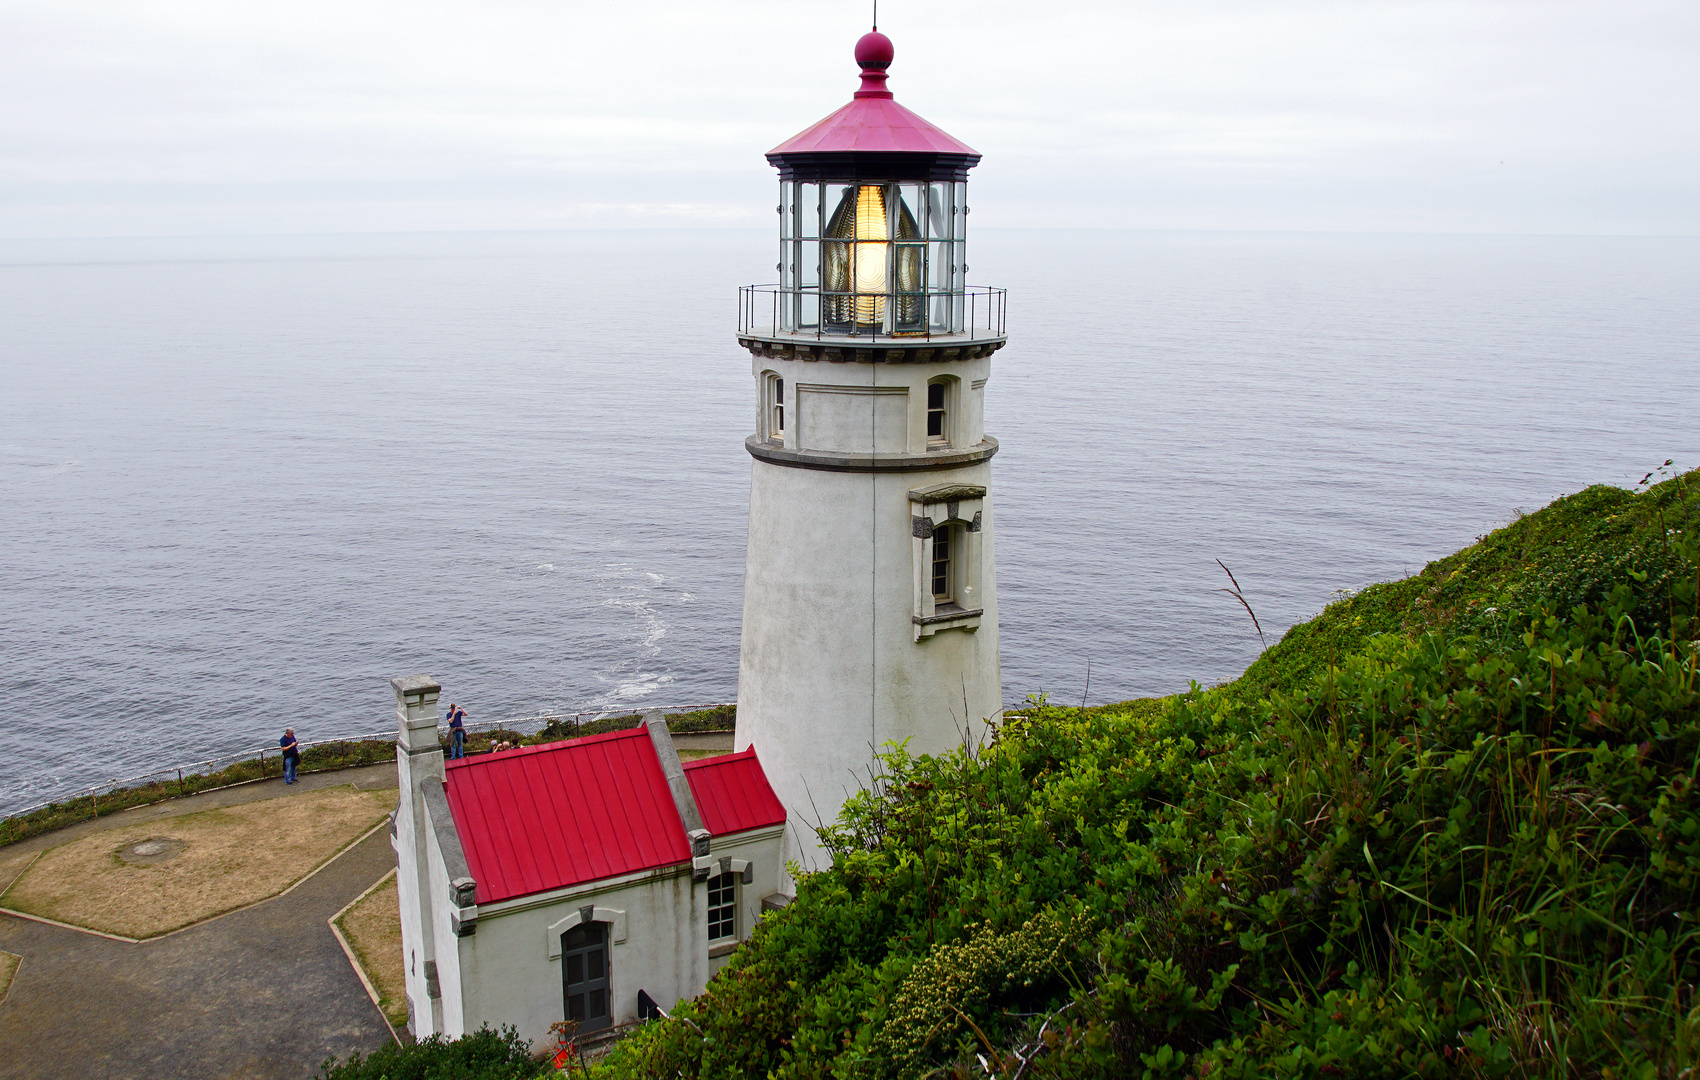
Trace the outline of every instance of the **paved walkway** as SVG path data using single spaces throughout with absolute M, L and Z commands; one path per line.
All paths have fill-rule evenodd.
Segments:
M 0 949 L 24 957 L 0 1015 L 0 1080 L 190 1078 L 311 1078 L 323 1058 L 376 1049 L 389 1040 L 389 1031 L 327 925 L 326 920 L 395 866 L 387 831 L 380 828 L 288 894 L 169 936 L 133 945 L 0 913 Z M 395 766 L 389 764 L 303 777 L 295 789 L 272 780 L 135 809 L 22 842 L 6 851 L 45 849 L 91 831 L 351 782 L 365 791 L 396 787 Z

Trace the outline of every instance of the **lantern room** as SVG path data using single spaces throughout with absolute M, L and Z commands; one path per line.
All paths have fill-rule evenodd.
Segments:
M 896 103 L 885 82 L 894 51 L 889 38 L 875 30 L 859 39 L 855 52 L 863 80 L 850 103 L 765 155 L 780 172 L 778 284 L 741 289 L 740 333 L 752 335 L 869 338 L 1002 337 L 1003 291 L 966 285 L 967 171 L 981 160 L 976 151 Z

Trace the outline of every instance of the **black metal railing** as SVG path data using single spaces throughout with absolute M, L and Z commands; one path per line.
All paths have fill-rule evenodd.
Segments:
M 929 291 L 917 293 L 835 293 L 815 287 L 785 287 L 773 283 L 740 287 L 738 299 L 738 335 L 747 336 L 901 342 L 940 338 L 977 340 L 1004 337 L 1008 290 L 974 285 L 958 291 Z M 921 313 L 911 326 L 899 321 L 897 315 L 912 308 Z M 878 321 L 860 321 L 855 312 L 878 309 Z

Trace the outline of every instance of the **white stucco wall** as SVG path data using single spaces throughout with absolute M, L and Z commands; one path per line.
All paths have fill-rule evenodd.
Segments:
M 615 1024 L 636 1020 L 640 988 L 669 1011 L 680 999 L 697 995 L 727 957 L 710 958 L 706 918 L 706 884 L 693 882 L 689 863 L 479 907 L 475 933 L 455 938 L 447 919 L 448 879 L 435 845 L 428 842 L 429 882 L 436 919 L 434 937 L 442 999 L 442 1030 L 452 1038 L 486 1025 L 512 1024 L 538 1051 L 554 1046 L 550 1026 L 565 1016 L 560 964 L 560 934 L 578 922 L 582 907 L 594 906 L 594 920 L 610 924 L 610 984 Z M 746 940 L 761 915 L 761 900 L 776 891 L 781 871 L 781 829 L 769 827 L 715 840 L 710 857 L 750 863 L 752 881 L 739 887 L 739 937 Z
M 1002 705 L 998 646 L 992 470 L 990 461 L 938 470 L 855 472 L 800 468 L 753 459 L 735 747 L 756 746 L 770 783 L 793 816 L 784 856 L 815 866 L 822 855 L 809 823 L 833 820 L 847 795 L 867 779 L 873 747 L 907 739 L 912 753 L 941 753 L 959 744 L 965 730 L 977 736 Z M 764 372 L 775 372 L 793 385 L 836 381 L 847 386 L 906 386 L 907 430 L 895 446 L 875 411 L 889 395 L 830 394 L 837 407 L 861 402 L 860 423 L 837 418 L 834 431 L 868 431 L 861 446 L 810 447 L 809 395 L 799 398 L 800 418 L 786 427 L 787 448 L 926 453 L 926 383 L 946 373 L 960 378 L 953 434 L 969 446 L 980 443 L 989 358 L 942 364 L 841 363 L 761 358 L 753 365 L 758 395 Z M 909 491 L 947 482 L 987 487 L 975 548 L 980 562 L 978 602 L 984 613 L 976 629 L 946 629 L 916 641 L 913 618 L 918 580 Z
M 398 805 L 393 818 L 392 845 L 397 855 L 399 904 L 401 917 L 404 971 L 411 1030 L 420 1038 L 439 1030 L 440 1019 L 427 992 L 426 965 L 435 959 L 435 940 L 431 925 L 431 905 L 426 901 L 428 864 L 425 837 L 429 833 L 418 785 L 427 777 L 444 778 L 444 763 L 436 739 L 437 692 L 433 690 L 407 699 L 397 693 L 398 753 Z
M 453 929 L 450 914 L 455 908 L 442 850 L 438 843 L 436 829 L 426 834 L 428 900 L 432 917 L 427 929 L 432 937 L 432 949 L 437 967 L 439 995 L 436 1012 L 440 1015 L 439 1030 L 452 1038 L 467 1032 L 465 1004 L 466 991 L 477 987 L 476 970 L 468 971 L 465 957 Z

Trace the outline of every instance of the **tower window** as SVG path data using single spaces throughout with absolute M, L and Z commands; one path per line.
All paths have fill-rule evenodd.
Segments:
M 708 893 L 707 909 L 709 937 L 710 941 L 724 940 L 736 937 L 736 883 L 739 876 L 733 873 L 724 873 L 710 878 L 707 883 Z
M 940 604 L 952 601 L 955 597 L 951 585 L 951 544 L 952 530 L 948 528 L 940 528 L 934 532 L 932 539 L 931 585 L 934 601 Z
M 760 433 L 767 440 L 783 443 L 785 434 L 785 388 L 783 378 L 769 370 L 762 379 L 758 416 L 758 426 L 762 429 Z
M 928 397 L 927 408 L 927 437 L 930 444 L 944 443 L 948 441 L 946 429 L 948 386 L 942 382 L 933 382 L 928 385 L 927 392 Z

